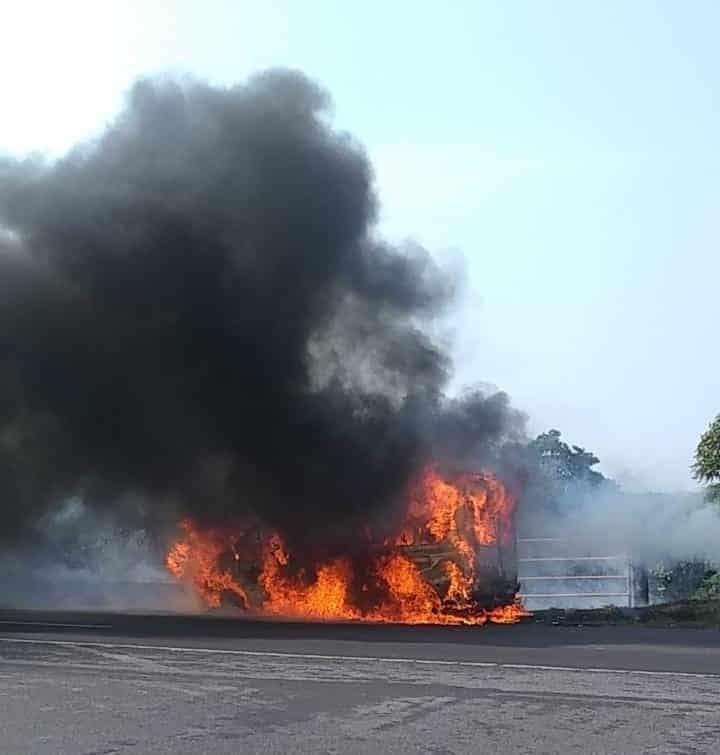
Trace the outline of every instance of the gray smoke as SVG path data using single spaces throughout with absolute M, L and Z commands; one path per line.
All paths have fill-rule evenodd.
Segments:
M 566 543 L 559 547 L 578 556 L 595 555 L 626 554 L 635 564 L 650 567 L 659 562 L 701 561 L 716 562 L 720 561 L 720 513 L 716 506 L 706 501 L 701 494 L 679 493 L 626 492 L 611 483 L 594 486 L 578 482 L 559 498 L 552 507 L 543 506 L 539 499 L 523 509 L 521 527 L 524 536 L 557 538 Z
M 593 492 L 588 491 L 567 509 L 563 525 L 566 531 L 582 535 L 608 552 L 620 550 L 632 555 L 636 562 L 651 566 L 657 561 L 705 560 L 716 561 L 720 558 L 720 516 L 716 507 L 704 501 L 701 495 L 686 494 L 630 493 L 610 489 Z
M 428 456 L 492 457 L 508 438 L 520 435 L 523 421 L 503 395 L 472 394 L 449 402 L 442 393 L 452 368 L 447 353 L 429 338 L 427 326 L 452 300 L 458 284 L 419 246 L 392 246 L 377 238 L 372 169 L 363 150 L 351 137 L 329 126 L 329 97 L 299 72 L 270 71 L 227 90 L 188 80 L 142 80 L 133 87 L 124 110 L 96 141 L 80 145 L 59 161 L 5 159 L 0 162 L 0 408 L 0 503 L 5 541 L 33 537 L 50 510 L 75 497 L 134 526 L 154 531 L 169 517 L 187 513 L 213 524 L 252 510 L 287 531 L 307 532 L 327 521 L 349 522 L 392 502 Z

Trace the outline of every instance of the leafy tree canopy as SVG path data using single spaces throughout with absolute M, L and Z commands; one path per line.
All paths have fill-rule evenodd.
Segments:
M 708 484 L 708 498 L 713 501 L 720 502 L 720 415 L 718 415 L 701 437 L 696 450 L 694 463 L 692 468 L 695 478 L 702 483 Z
M 561 439 L 561 432 L 556 429 L 552 429 L 540 435 L 530 443 L 530 447 L 538 456 L 540 466 L 545 475 L 563 486 L 568 486 L 574 483 L 584 483 L 594 487 L 598 486 L 607 480 L 601 473 L 592 468 L 600 461 L 594 454 L 579 446 L 575 445 L 570 446 Z

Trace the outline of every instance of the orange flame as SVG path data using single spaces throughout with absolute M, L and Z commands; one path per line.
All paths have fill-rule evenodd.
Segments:
M 218 559 L 232 544 L 231 539 L 215 531 L 199 533 L 190 520 L 183 520 L 179 525 L 185 532 L 185 537 L 173 545 L 166 556 L 166 567 L 178 579 L 190 582 L 210 608 L 220 607 L 223 593 L 228 592 L 234 595 L 244 607 L 248 607 L 248 598 L 246 592 L 229 569 L 218 569 Z
M 358 564 L 346 555 L 299 568 L 279 534 L 257 530 L 254 544 L 243 544 L 241 535 L 233 531 L 198 529 L 188 519 L 180 523 L 185 535 L 172 546 L 165 559 L 168 570 L 179 579 L 191 584 L 209 607 L 219 607 L 227 596 L 251 613 L 314 620 L 357 620 L 375 622 L 454 624 L 515 623 L 528 614 L 517 601 L 487 609 L 473 596 L 480 573 L 478 554 L 484 550 L 483 568 L 487 569 L 487 550 L 498 556 L 497 547 L 512 542 L 515 501 L 498 479 L 489 473 L 463 475 L 450 481 L 431 468 L 424 471 L 409 497 L 405 517 L 397 534 L 370 548 L 370 557 Z M 231 552 L 235 569 L 221 562 Z
M 456 563 L 452 561 L 447 561 L 442 565 L 449 580 L 449 585 L 446 597 L 447 600 L 455 602 L 459 606 L 467 605 L 471 599 L 472 580 L 466 575 L 465 575 Z
M 377 575 L 387 584 L 388 598 L 377 610 L 370 615 L 370 619 L 376 621 L 393 621 L 412 624 L 423 623 L 437 623 L 441 615 L 441 601 L 438 594 L 432 586 L 423 579 L 416 565 L 405 556 L 397 552 L 377 560 Z
M 499 542 L 506 544 L 512 539 L 512 518 L 515 502 L 498 479 L 487 473 L 463 475 L 451 483 L 440 477 L 435 469 L 426 470 L 416 495 L 420 497 L 411 502 L 409 513 L 417 518 L 429 515 L 426 526 L 427 531 L 436 542 L 446 540 L 468 559 L 469 565 L 473 565 L 477 546 L 490 545 Z
M 307 584 L 305 571 L 301 571 L 294 578 L 283 574 L 283 568 L 290 562 L 278 535 L 272 537 L 273 544 L 266 551 L 259 581 L 267 596 L 262 605 L 263 612 L 267 614 L 319 620 L 335 619 L 339 618 L 350 619 L 360 618 L 359 613 L 354 610 L 348 599 L 348 588 L 352 574 L 352 565 L 349 559 L 340 558 L 318 567 L 314 580 Z

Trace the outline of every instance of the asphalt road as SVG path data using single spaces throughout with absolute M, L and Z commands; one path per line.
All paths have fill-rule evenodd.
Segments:
M 574 628 L 533 625 L 468 628 L 282 624 L 221 618 L 0 611 L 0 752 L 105 755 L 113 753 L 405 753 L 717 753 L 720 744 L 720 633 L 716 631 L 616 627 Z

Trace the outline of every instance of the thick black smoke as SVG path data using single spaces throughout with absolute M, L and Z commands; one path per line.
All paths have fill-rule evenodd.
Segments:
M 4 534 L 13 537 L 71 494 L 130 513 L 135 500 L 150 501 L 158 512 L 168 504 L 214 521 L 251 508 L 285 528 L 347 518 L 393 499 L 429 453 L 490 447 L 501 440 L 516 417 L 503 397 L 475 396 L 446 405 L 441 393 L 451 368 L 447 356 L 421 330 L 451 299 L 456 285 L 421 248 L 393 248 L 372 236 L 376 210 L 371 168 L 361 147 L 328 125 L 327 96 L 315 85 L 297 73 L 269 72 L 231 90 L 165 79 L 142 81 L 133 88 L 125 110 L 98 140 L 77 148 L 58 162 L 4 160 L 0 165 L 0 502 Z

